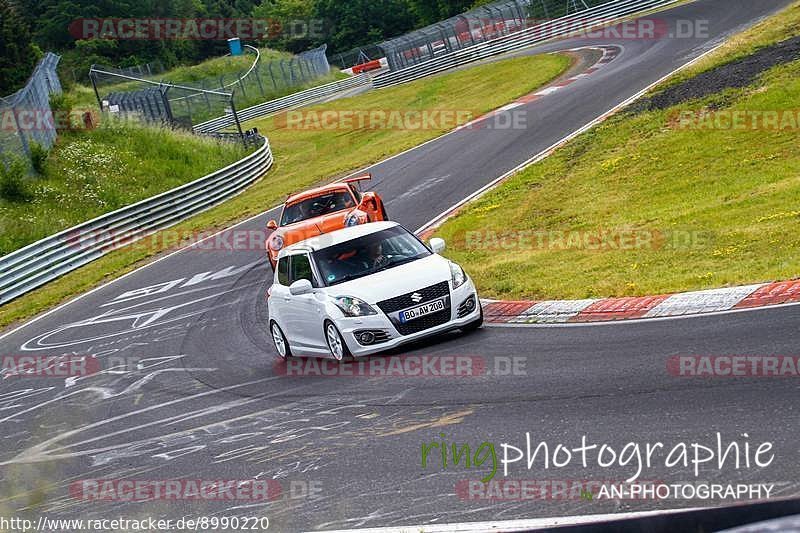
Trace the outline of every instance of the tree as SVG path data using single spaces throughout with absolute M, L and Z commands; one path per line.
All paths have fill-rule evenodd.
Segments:
M 316 16 L 326 22 L 330 29 L 329 43 L 334 50 L 346 51 L 355 47 L 375 43 L 408 32 L 416 26 L 415 18 L 406 0 L 316 0 Z
M 324 25 L 317 24 L 314 17 L 315 11 L 313 3 L 307 0 L 266 0 L 260 5 L 255 7 L 252 14 L 254 18 L 264 20 L 266 25 L 269 29 L 267 37 L 264 42 L 267 46 L 296 53 L 309 49 L 323 43 L 326 37 Z
M 18 6 L 10 0 L 0 0 L 0 96 L 5 96 L 22 87 L 30 75 L 41 53 L 35 46 L 32 41 L 28 25 L 20 13 Z
M 407 0 L 411 10 L 417 20 L 418 26 L 427 26 L 456 15 L 465 12 L 478 3 L 486 3 L 473 0 Z

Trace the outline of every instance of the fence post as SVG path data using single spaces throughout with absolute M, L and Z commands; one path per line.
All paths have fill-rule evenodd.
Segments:
M 284 83 L 288 86 L 290 85 L 289 81 L 287 78 L 286 72 L 284 66 L 284 60 L 280 60 L 279 65 L 281 70 L 282 76 Z
M 170 88 L 168 85 L 161 84 L 160 88 L 162 96 L 162 100 L 168 121 L 174 128 L 175 122 L 174 115 L 172 111 L 171 105 L 168 98 L 168 92 Z
M 265 92 L 262 83 L 261 78 L 260 65 L 256 65 L 256 66 L 253 73 L 254 75 L 262 97 L 266 97 Z
M 238 75 L 237 80 L 240 87 L 244 96 L 247 97 L 247 94 L 244 86 L 244 82 L 241 71 Z
M 235 106 L 234 97 L 234 92 L 231 93 L 230 102 L 231 110 L 238 132 L 243 143 L 246 147 L 247 144 L 242 130 L 237 111 Z
M 268 62 L 268 71 L 274 88 L 277 92 L 277 85 L 275 77 L 272 69 L 273 67 L 274 62 L 270 62 L 269 64 Z
M 89 76 L 98 102 L 98 106 L 101 112 L 103 108 L 102 103 L 97 86 L 95 76 L 94 65 L 91 66 Z
M 15 127 L 20 138 L 23 149 L 26 155 L 30 157 L 30 149 L 27 138 L 26 138 L 22 129 L 19 122 L 19 118 L 17 114 L 17 109 L 13 103 L 10 108 L 13 117 L 15 122 Z
M 209 93 L 203 92 L 204 99 L 206 103 L 208 111 L 211 112 L 211 106 L 208 94 Z M 205 80 L 201 80 L 201 89 L 205 91 L 206 89 L 205 84 Z

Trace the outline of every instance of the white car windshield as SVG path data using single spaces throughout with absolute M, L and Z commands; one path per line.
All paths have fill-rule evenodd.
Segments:
M 330 286 L 366 276 L 429 256 L 431 252 L 413 235 L 401 227 L 395 227 L 314 252 L 313 256 L 324 283 Z

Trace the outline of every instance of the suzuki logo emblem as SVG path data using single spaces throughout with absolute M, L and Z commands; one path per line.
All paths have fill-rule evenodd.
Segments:
M 411 297 L 411 300 L 415 302 L 415 303 L 419 303 L 423 300 L 423 296 L 422 295 L 418 293 L 414 293 Z

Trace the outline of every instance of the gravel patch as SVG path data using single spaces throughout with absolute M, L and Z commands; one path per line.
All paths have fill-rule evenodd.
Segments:
M 773 67 L 800 59 L 800 37 L 795 37 L 764 48 L 751 55 L 715 68 L 667 89 L 656 95 L 641 100 L 631 107 L 630 111 L 634 113 L 653 110 L 663 110 L 687 101 L 706 97 L 731 88 L 741 88 L 750 85 L 759 75 Z

